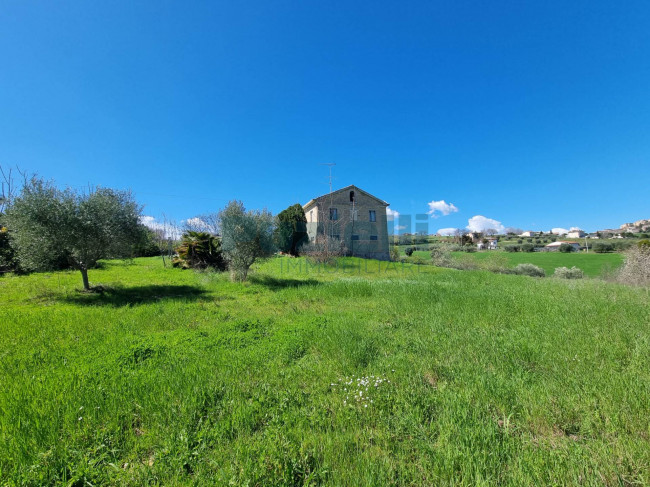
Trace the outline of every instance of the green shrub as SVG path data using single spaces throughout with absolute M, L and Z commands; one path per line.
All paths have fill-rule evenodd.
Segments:
M 432 261 L 435 266 L 440 267 L 451 267 L 454 260 L 451 256 L 450 252 L 440 246 L 436 246 L 431 252 Z
M 413 252 L 415 251 L 415 247 L 407 247 L 404 252 L 405 252 L 405 255 L 409 257 L 412 256 Z
M 524 243 L 526 244 L 522 244 L 520 250 L 523 252 L 534 252 L 535 246 L 531 243 Z
M 518 245 L 514 245 L 510 244 L 512 245 L 506 245 L 504 246 L 504 250 L 507 252 L 516 252 L 520 251 L 520 246 Z
M 567 243 L 563 243 L 559 246 L 558 250 L 563 253 L 570 253 L 574 251 L 574 246 L 571 245 Z
M 523 244 L 523 239 L 518 239 L 517 242 L 519 244 Z
M 466 245 L 462 246 L 462 251 L 469 253 L 476 252 L 477 250 L 476 246 L 472 244 L 470 245 Z
M 527 275 L 533 277 L 545 277 L 545 271 L 541 268 L 532 264 L 527 263 L 523 263 L 516 266 L 516 267 L 510 270 L 510 273 L 520 275 Z
M 593 244 L 593 251 L 597 253 L 602 253 L 611 252 L 614 250 L 614 246 L 610 243 L 604 242 L 597 242 Z
M 133 257 L 145 257 L 160 256 L 161 254 L 160 248 L 158 242 L 158 238 L 155 232 L 143 225 L 140 225 L 141 234 L 138 242 L 134 245 L 133 252 Z
M 623 251 L 631 248 L 633 244 L 633 242 L 628 240 L 619 240 L 611 243 L 614 251 Z
M 396 262 L 400 261 L 400 254 L 398 246 L 394 245 L 393 245 L 390 251 L 390 255 L 391 261 Z
M 584 276 L 584 272 L 580 269 L 574 266 L 571 268 L 563 267 L 559 267 L 555 269 L 554 273 L 554 277 L 566 279 L 582 279 Z

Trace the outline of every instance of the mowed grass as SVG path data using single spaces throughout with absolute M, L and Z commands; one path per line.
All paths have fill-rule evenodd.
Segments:
M 275 258 L 257 267 L 248 284 L 230 283 L 224 275 L 163 268 L 158 259 L 138 259 L 133 263 L 110 262 L 90 273 L 91 282 L 108 290 L 102 295 L 80 295 L 80 274 L 65 272 L 0 278 L 0 484 L 13 485 L 495 485 L 647 485 L 650 480 L 650 311 L 648 290 L 624 287 L 595 280 L 565 281 L 344 259 L 335 269 L 307 268 L 303 259 Z
M 475 259 L 480 262 L 496 254 L 505 259 L 507 266 L 511 268 L 522 263 L 530 263 L 544 269 L 547 276 L 551 276 L 558 267 L 571 267 L 575 266 L 583 270 L 587 277 L 601 277 L 618 269 L 623 264 L 623 256 L 619 253 L 574 252 L 570 253 L 552 252 L 516 252 L 494 251 L 484 251 L 471 253 L 459 252 L 453 252 L 454 257 L 462 259 Z M 431 262 L 431 253 L 426 251 L 414 251 L 413 256 Z

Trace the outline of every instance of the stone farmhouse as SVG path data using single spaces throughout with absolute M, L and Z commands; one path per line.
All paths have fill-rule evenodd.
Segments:
M 390 259 L 388 236 L 387 214 L 386 210 L 388 203 L 353 185 L 351 185 L 313 199 L 303 206 L 307 221 L 307 231 L 310 241 L 314 241 L 320 236 L 326 235 L 342 241 L 350 254 L 359 257 L 386 260 Z

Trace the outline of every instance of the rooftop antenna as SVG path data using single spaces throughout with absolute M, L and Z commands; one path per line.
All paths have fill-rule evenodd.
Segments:
M 332 193 L 332 166 L 333 166 L 337 165 L 334 163 L 322 163 L 319 165 L 324 165 L 329 166 L 329 185 L 330 193 Z

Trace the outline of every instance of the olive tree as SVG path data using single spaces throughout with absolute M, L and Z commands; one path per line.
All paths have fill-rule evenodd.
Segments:
M 270 256 L 274 252 L 273 239 L 273 216 L 266 210 L 246 210 L 243 204 L 239 201 L 231 201 L 219 214 L 222 239 L 222 250 L 226 258 L 233 280 L 245 281 L 251 266 L 257 259 Z
M 21 194 L 12 201 L 6 214 L 12 238 L 21 267 L 27 270 L 38 270 L 47 268 L 52 256 L 64 253 L 71 266 L 81 271 L 84 289 L 89 291 L 88 269 L 94 267 L 99 259 L 129 256 L 134 245 L 140 241 L 142 229 L 139 223 L 141 208 L 133 199 L 131 193 L 104 188 L 97 188 L 88 193 L 79 193 L 71 189 L 59 190 L 52 184 L 33 178 L 23 188 Z

